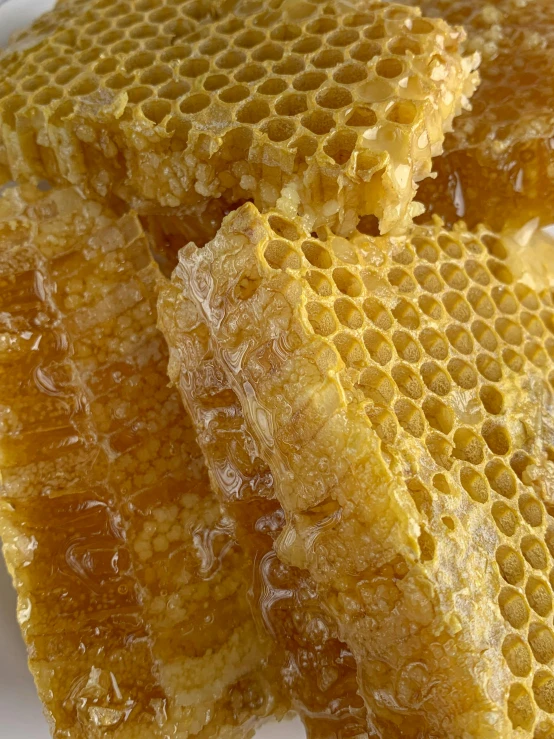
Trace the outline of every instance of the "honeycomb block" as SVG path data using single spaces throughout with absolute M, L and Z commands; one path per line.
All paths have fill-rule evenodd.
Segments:
M 261 458 L 268 464 L 287 523 L 275 546 L 286 563 L 308 570 L 358 662 L 360 685 L 375 729 L 388 737 L 453 736 L 492 737 L 552 735 L 554 650 L 552 572 L 554 522 L 552 518 L 554 338 L 554 247 L 551 240 L 528 229 L 503 238 L 486 229 L 445 231 L 440 221 L 414 228 L 406 237 L 374 238 L 359 233 L 350 240 L 328 233 L 314 239 L 300 224 L 277 213 L 262 215 L 248 203 L 225 218 L 219 236 L 202 250 L 184 248 L 174 280 L 183 281 L 210 331 L 211 348 L 239 402 Z
M 252 199 L 261 210 L 276 206 L 292 215 L 300 210 L 312 227 L 325 223 L 349 233 L 362 215 L 378 217 L 382 232 L 407 223 L 422 208 L 412 203 L 416 182 L 431 173 L 431 157 L 441 152 L 444 135 L 476 86 L 476 55 L 462 56 L 463 32 L 439 20 L 423 20 L 418 9 L 361 0 L 322 3 L 287 0 L 227 0 L 219 4 L 206 0 L 120 0 L 85 0 L 61 5 L 18 36 L 1 57 L 0 114 L 5 161 L 17 181 L 36 176 L 90 188 L 103 197 L 115 194 L 144 214 L 199 216 L 215 198 L 229 208 Z
M 482 82 L 472 102 L 472 110 L 462 114 L 456 121 L 453 134 L 446 138 L 444 155 L 436 160 L 437 180 L 423 182 L 417 196 L 429 209 L 452 223 L 461 217 L 472 227 L 483 220 L 497 230 L 509 225 L 517 226 L 538 215 L 546 223 L 554 220 L 554 162 L 551 143 L 554 132 L 552 101 L 554 93 L 551 71 L 554 61 L 554 6 L 550 0 L 523 2 L 516 0 L 498 0 L 492 3 L 475 0 L 412 0 L 408 3 L 420 6 L 423 13 L 444 18 L 449 22 L 463 24 L 468 33 L 468 47 L 482 55 L 480 70 Z
M 74 189 L 47 192 L 7 190 L 0 200 L 0 522 L 5 556 L 19 595 L 19 618 L 28 649 L 30 664 L 55 737 L 76 739 L 160 737 L 244 737 L 269 711 L 286 711 L 267 661 L 268 647 L 258 636 L 246 594 L 252 563 L 236 543 L 233 528 L 212 493 L 190 419 L 183 411 L 178 394 L 167 387 L 167 347 L 156 327 L 156 284 L 160 276 L 151 259 L 147 241 L 134 214 L 117 217 L 97 203 L 84 200 Z
M 192 301 L 186 297 L 189 288 L 177 275 L 173 283 L 168 282 L 161 288 L 158 306 L 159 324 L 170 347 L 169 374 L 180 393 L 194 423 L 212 480 L 214 490 L 218 492 L 227 513 L 236 521 L 239 539 L 255 564 L 251 591 L 261 628 L 268 632 L 275 644 L 273 659 L 278 665 L 292 704 L 303 719 L 310 737 L 367 737 L 367 721 L 363 702 L 358 693 L 355 661 L 344 642 L 340 641 L 336 622 L 318 598 L 314 584 L 305 571 L 287 565 L 277 559 L 273 544 L 283 528 L 284 512 L 276 500 L 270 470 L 257 454 L 255 441 L 246 428 L 240 404 L 210 348 L 209 330 Z

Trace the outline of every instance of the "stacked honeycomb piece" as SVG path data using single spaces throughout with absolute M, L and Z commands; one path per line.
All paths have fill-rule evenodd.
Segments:
M 285 710 L 268 662 L 269 647 L 258 635 L 245 593 L 250 583 L 250 561 L 237 545 L 229 518 L 223 515 L 212 492 L 190 420 L 183 412 L 177 393 L 167 388 L 165 341 L 156 328 L 155 287 L 159 276 L 136 216 L 115 217 L 108 210 L 68 189 L 33 195 L 30 204 L 14 189 L 0 198 L 0 464 L 2 472 L 0 527 L 5 555 L 19 594 L 19 619 L 29 651 L 30 664 L 55 737 L 94 739 L 98 737 L 240 737 L 270 712 Z
M 545 1 L 424 0 L 403 5 L 365 0 L 62 0 L 0 54 L 0 178 L 55 183 L 47 195 L 26 184 L 0 198 L 0 533 L 19 597 L 19 613 L 34 675 L 56 738 L 247 739 L 266 717 L 299 712 L 311 739 L 458 737 L 554 737 L 554 592 L 554 245 L 529 218 L 550 216 L 552 127 L 548 83 L 537 91 L 535 81 L 549 70 L 551 9 Z M 419 183 L 430 175 L 433 156 L 440 174 L 419 191 L 430 213 L 520 228 L 498 233 L 460 223 L 448 232 L 439 218 L 414 226 L 424 207 L 413 200 Z M 168 271 L 188 241 L 170 283 L 163 280 L 149 253 Z M 479 58 L 484 58 L 484 83 L 469 110 Z M 442 158 L 443 139 L 462 110 Z
M 499 230 L 508 223 L 515 226 L 537 216 L 550 224 L 554 215 L 554 160 L 551 141 L 554 134 L 554 89 L 551 72 L 554 60 L 554 6 L 550 0 L 497 0 L 493 3 L 476 0 L 410 0 L 409 4 L 421 7 L 423 13 L 444 18 L 449 22 L 463 24 L 467 31 L 469 47 L 482 55 L 480 74 L 482 82 L 472 102 L 472 110 L 461 115 L 445 145 L 445 154 L 437 162 L 437 180 L 424 182 L 417 195 L 431 211 L 452 223 L 461 217 L 472 227 L 483 221 Z
M 383 231 L 404 225 L 421 209 L 412 202 L 416 183 L 431 172 L 431 157 L 441 152 L 444 134 L 476 88 L 476 56 L 461 56 L 462 29 L 451 28 L 441 20 L 424 20 L 417 9 L 366 1 L 321 3 L 291 0 L 228 0 L 219 4 L 208 0 L 120 0 L 91 0 L 61 4 L 20 35 L 0 58 L 4 78 L 0 88 L 3 163 L 17 180 L 35 176 L 71 182 L 107 198 L 117 196 L 144 214 L 194 216 L 204 240 L 214 234 L 214 216 L 204 212 L 216 200 L 227 210 L 250 198 L 263 210 L 276 205 L 294 215 L 299 210 L 314 227 L 326 223 L 348 234 L 362 216 L 376 216 Z
M 406 238 L 373 238 L 360 234 L 349 241 L 330 233 L 318 240 L 278 213 L 262 215 L 249 203 L 228 216 L 215 240 L 201 251 L 185 248 L 173 282 L 186 288 L 210 336 L 210 351 L 240 402 L 247 428 L 270 471 L 288 522 L 276 543 L 279 556 L 287 563 L 307 569 L 340 625 L 340 630 L 358 661 L 360 683 L 374 728 L 384 736 L 532 736 L 552 735 L 554 677 L 548 666 L 554 658 L 552 567 L 554 523 L 548 511 L 551 507 L 554 357 L 553 243 L 532 233 L 524 248 L 544 261 L 535 274 L 519 274 L 522 246 L 487 231 L 443 230 L 441 222 L 413 229 Z
M 275 498 L 272 474 L 257 453 L 255 440 L 246 429 L 240 404 L 210 348 L 209 332 L 193 303 L 187 296 L 189 286 L 176 274 L 174 282 L 162 286 L 159 306 L 160 324 L 170 348 L 169 375 L 180 391 L 186 408 L 191 414 L 212 480 L 212 486 L 239 527 L 238 538 L 248 550 L 255 565 L 252 587 L 255 608 L 263 631 L 269 632 L 278 648 L 274 659 L 280 658 L 280 670 L 291 696 L 291 703 L 303 718 L 310 737 L 356 737 L 365 734 L 367 726 L 366 714 L 356 681 L 356 663 L 348 648 L 338 637 L 337 624 L 318 597 L 315 585 L 306 572 L 279 561 L 273 546 L 284 525 L 284 512 Z

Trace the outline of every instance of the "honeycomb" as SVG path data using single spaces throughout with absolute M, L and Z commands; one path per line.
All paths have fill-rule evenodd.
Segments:
M 554 571 L 553 468 L 554 456 L 554 242 L 528 228 L 500 236 L 483 227 L 473 234 L 461 224 L 449 233 L 438 219 L 402 237 L 372 237 L 358 232 L 350 241 L 327 231 L 317 237 L 304 231 L 300 222 L 276 212 L 262 215 L 249 203 L 226 217 L 218 237 L 203 249 L 182 249 L 174 285 L 183 280 L 210 333 L 210 348 L 238 399 L 257 451 L 271 470 L 275 490 L 287 519 L 275 547 L 284 562 L 308 570 L 358 663 L 360 684 L 376 734 L 391 737 L 548 737 L 554 733 L 554 632 L 552 626 Z
M 210 350 L 208 329 L 192 302 L 186 297 L 187 285 L 177 275 L 174 282 L 163 285 L 158 305 L 159 324 L 170 347 L 169 375 L 181 395 L 194 423 L 212 480 L 212 488 L 218 492 L 225 509 L 237 524 L 238 538 L 256 564 L 251 590 L 261 629 L 266 630 L 278 646 L 274 658 L 280 660 L 280 671 L 292 705 L 302 718 L 310 737 L 317 739 L 324 737 L 367 737 L 366 714 L 358 690 L 355 661 L 344 643 L 338 639 L 337 625 L 318 598 L 314 584 L 305 572 L 278 561 L 273 545 L 284 525 L 284 512 L 275 499 L 271 474 L 256 452 L 255 441 L 245 428 L 240 403 Z
M 508 222 L 515 226 L 537 216 L 547 222 L 554 220 L 554 159 L 552 153 L 554 88 L 551 71 L 554 63 L 554 6 L 550 0 L 533 0 L 527 3 L 516 0 L 497 0 L 493 3 L 476 0 L 410 0 L 409 4 L 419 5 L 425 14 L 441 16 L 449 22 L 463 24 L 468 33 L 470 49 L 479 51 L 483 59 L 480 69 L 482 83 L 472 101 L 472 111 L 463 114 L 456 121 L 453 134 L 446 139 L 444 156 L 436 160 L 437 180 L 423 182 L 417 196 L 429 209 L 452 223 L 462 216 L 471 227 L 484 220 L 493 228 L 500 229 Z
M 237 544 L 233 527 L 214 497 L 189 416 L 184 415 L 178 394 L 167 387 L 167 347 L 156 327 L 156 281 L 160 278 L 135 215 L 116 217 L 97 203 L 84 201 L 74 189 L 26 193 L 12 188 L 0 200 L 0 529 L 6 559 L 19 595 L 18 617 L 28 648 L 30 665 L 55 738 L 85 739 L 159 737 L 243 739 L 265 715 L 287 710 L 268 660 L 269 646 L 258 634 L 246 594 L 251 578 L 252 562 Z
M 261 210 L 276 206 L 291 215 L 299 211 L 313 225 L 327 224 L 346 233 L 354 229 L 360 216 L 378 218 L 382 232 L 406 224 L 422 208 L 412 203 L 416 182 L 431 173 L 431 157 L 441 152 L 444 134 L 476 88 L 476 55 L 462 56 L 463 32 L 439 20 L 422 20 L 419 10 L 367 0 L 336 0 L 325 3 L 303 0 L 170 0 L 84 0 L 60 4 L 17 37 L 1 57 L 0 110 L 3 164 L 19 182 L 37 176 L 52 181 L 67 181 L 107 198 L 116 196 L 146 215 L 199 217 L 215 198 L 227 207 L 252 199 Z

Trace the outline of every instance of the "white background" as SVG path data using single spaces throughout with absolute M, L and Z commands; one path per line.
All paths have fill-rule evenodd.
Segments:
M 34 687 L 32 679 L 27 669 L 25 651 L 15 616 L 15 594 L 11 586 L 3 561 L 0 561 L 0 739 L 49 739 L 49 734 Z M 48 9 L 53 3 L 49 0 L 0 0 L 0 44 L 5 43 L 13 30 L 25 26 L 36 16 Z M 306 735 L 299 721 L 268 725 L 260 730 L 255 739 L 301 739 Z

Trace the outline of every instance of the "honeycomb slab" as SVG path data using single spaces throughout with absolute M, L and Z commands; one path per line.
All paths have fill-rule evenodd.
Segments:
M 361 215 L 378 218 L 382 232 L 405 224 L 422 209 L 412 203 L 416 183 L 431 172 L 431 157 L 441 152 L 444 135 L 476 86 L 476 55 L 462 56 L 463 31 L 440 20 L 423 20 L 418 9 L 366 1 L 320 3 L 288 0 L 226 0 L 220 3 L 206 0 L 120 0 L 83 0 L 61 4 L 19 35 L 1 57 L 0 109 L 3 162 L 18 182 L 36 176 L 89 188 L 103 197 L 118 196 L 144 214 L 200 216 L 216 198 L 229 207 L 250 199 L 262 210 L 275 206 L 293 215 L 300 210 L 313 227 L 326 223 L 344 231 L 353 231 Z M 206 218 L 206 237 L 213 235 Z
M 437 180 L 423 182 L 417 197 L 433 212 L 453 223 L 461 216 L 472 227 L 483 220 L 492 228 L 501 229 L 507 225 L 517 226 L 538 215 L 546 223 L 554 221 L 554 159 L 552 145 L 554 131 L 552 66 L 554 62 L 554 4 L 548 0 L 498 0 L 493 3 L 477 0 L 416 0 L 408 3 L 420 6 L 423 13 L 444 18 L 451 23 L 462 24 L 467 31 L 469 48 L 483 56 L 480 71 L 482 82 L 472 101 L 472 110 L 464 113 L 456 121 L 453 134 L 446 138 L 444 155 L 436 160 Z
M 367 737 L 367 725 L 364 705 L 358 690 L 355 661 L 347 647 L 339 638 L 336 622 L 318 598 L 315 586 L 305 571 L 290 567 L 277 559 L 273 544 L 284 526 L 284 512 L 275 498 L 271 471 L 258 455 L 255 440 L 246 428 L 240 404 L 210 348 L 209 330 L 195 306 L 187 297 L 188 286 L 176 275 L 173 283 L 166 282 L 161 290 L 158 306 L 159 324 L 170 347 L 169 374 L 180 393 L 194 423 L 212 480 L 212 488 L 218 492 L 226 511 L 238 524 L 239 538 L 255 563 L 251 590 L 261 629 L 268 632 L 276 647 L 273 659 L 279 662 L 284 686 L 290 696 L 290 701 L 303 720 L 309 736 L 318 739 L 322 737 Z
M 261 457 L 268 464 L 287 522 L 276 544 L 279 556 L 289 564 L 308 570 L 340 625 L 340 634 L 357 657 L 360 683 L 377 736 L 546 737 L 554 733 L 552 591 L 554 521 L 552 517 L 554 337 L 554 246 L 548 238 L 528 230 L 501 237 L 486 229 L 446 231 L 438 220 L 428 227 L 415 227 L 408 237 L 374 238 L 359 233 L 351 241 L 332 234 L 316 239 L 278 213 L 262 215 L 249 203 L 225 218 L 219 236 L 202 250 L 182 249 L 175 281 L 182 279 L 210 331 L 211 348 L 238 400 Z
M 131 214 L 116 218 L 109 210 L 69 189 L 25 197 L 14 188 L 0 198 L 0 526 L 5 556 L 19 595 L 18 616 L 28 649 L 30 665 L 55 739 L 150 738 L 245 739 L 268 714 L 286 710 L 267 664 L 268 647 L 258 636 L 246 594 L 251 577 L 251 561 L 236 544 L 233 527 L 212 493 L 190 419 L 184 413 L 178 394 L 166 386 L 167 347 L 156 327 L 156 284 L 159 276 L 136 216 Z

